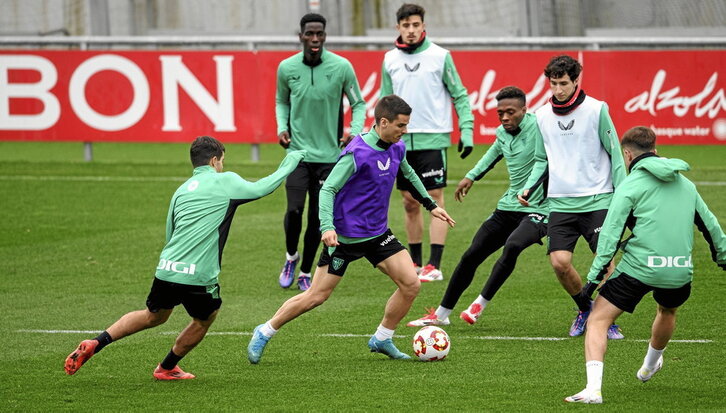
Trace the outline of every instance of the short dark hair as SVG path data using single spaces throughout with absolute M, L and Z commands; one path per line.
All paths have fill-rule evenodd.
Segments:
M 324 30 L 326 26 L 326 21 L 325 17 L 319 14 L 315 13 L 308 13 L 301 18 L 300 23 L 300 31 L 301 33 L 305 31 L 305 24 L 313 22 L 318 22 L 322 24 Z
M 406 3 L 401 6 L 396 13 L 397 23 L 407 18 L 418 14 L 421 18 L 422 22 L 424 21 L 425 9 L 419 5 Z
M 550 79 L 555 78 L 560 78 L 567 74 L 573 82 L 578 78 L 582 70 L 581 64 L 575 59 L 567 55 L 560 55 L 552 58 L 544 70 L 545 76 Z
M 515 86 L 506 86 L 499 91 L 496 96 L 496 100 L 499 101 L 506 99 L 516 99 L 520 100 L 523 106 L 526 105 L 526 94 L 519 88 Z
M 192 142 L 190 150 L 190 156 L 193 167 L 208 165 L 211 159 L 216 156 L 219 160 L 225 151 L 225 147 L 221 142 L 214 138 L 209 136 L 199 136 Z
M 637 126 L 626 131 L 622 138 L 621 145 L 622 147 L 638 153 L 645 153 L 654 151 L 655 147 L 656 136 L 654 132 L 651 128 L 643 126 Z
M 395 120 L 400 114 L 408 116 L 412 113 L 412 109 L 401 97 L 394 95 L 389 95 L 380 99 L 376 105 L 374 111 L 375 122 L 378 125 L 381 119 L 385 118 L 391 121 Z

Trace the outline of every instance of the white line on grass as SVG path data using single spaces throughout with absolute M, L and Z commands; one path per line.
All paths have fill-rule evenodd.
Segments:
M 84 181 L 91 182 L 157 182 L 185 182 L 189 177 L 168 177 L 161 176 L 153 177 L 131 176 L 64 176 L 42 175 L 0 175 L 0 180 L 57 181 L 73 181 L 80 182 Z M 697 186 L 726 186 L 726 181 L 693 181 Z M 492 185 L 509 185 L 509 180 L 482 180 L 477 184 Z M 459 181 L 451 180 L 447 180 L 447 184 L 452 185 L 457 185 Z M 248 179 L 258 179 L 249 177 Z
M 457 339 L 488 340 L 506 340 L 529 341 L 562 341 L 570 339 L 566 337 L 525 337 L 503 336 L 457 336 Z M 98 334 L 102 332 L 101 330 L 53 330 L 31 329 L 16 330 L 17 333 L 59 334 Z M 351 333 L 342 334 L 329 333 L 318 335 L 324 337 L 349 338 L 369 338 L 371 335 L 361 334 L 349 334 Z M 217 335 L 222 336 L 227 335 L 246 336 L 250 336 L 252 332 L 237 332 L 231 331 L 223 332 L 208 332 L 207 335 Z M 670 342 L 679 343 L 713 343 L 713 340 L 705 339 L 682 339 L 680 340 L 670 340 Z M 157 333 L 161 335 L 178 335 L 179 331 L 162 331 Z M 650 340 L 642 339 L 636 339 L 627 341 L 647 342 Z M 406 335 L 394 335 L 398 338 L 406 338 Z

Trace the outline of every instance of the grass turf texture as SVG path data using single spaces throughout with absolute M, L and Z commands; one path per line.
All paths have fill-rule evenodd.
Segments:
M 277 278 L 284 256 L 282 220 L 285 202 L 284 187 L 264 199 L 239 207 L 224 254 L 221 282 L 224 305 L 210 332 L 237 332 L 241 335 L 210 335 L 179 364 L 198 377 L 193 381 L 157 382 L 150 376 L 189 319 L 180 307 L 166 324 L 113 343 L 70 378 L 63 373 L 62 362 L 80 340 L 95 336 L 89 333 L 61 334 L 29 333 L 18 330 L 102 330 L 126 312 L 143 308 L 164 239 L 164 226 L 169 199 L 177 186 L 191 174 L 187 144 L 95 144 L 95 162 L 83 163 L 81 143 L 0 143 L 0 187 L 2 209 L 0 255 L 3 264 L 0 303 L 3 319 L 0 329 L 1 411 L 105 410 L 178 411 L 241 410 L 424 410 L 438 407 L 450 411 L 579 409 L 585 406 L 565 406 L 562 399 L 581 390 L 585 383 L 583 339 L 566 337 L 574 313 L 573 305 L 556 280 L 541 245 L 524 251 L 517 268 L 474 327 L 463 323 L 457 315 L 477 296 L 499 252 L 485 262 L 452 315 L 452 325 L 445 328 L 452 340 L 452 351 L 443 363 L 395 362 L 367 351 L 366 342 L 380 321 L 384 306 L 393 289 L 393 283 L 363 260 L 351 265 L 344 279 L 327 303 L 284 327 L 270 343 L 259 366 L 247 363 L 245 351 L 252 328 L 270 318 L 283 301 L 299 291 L 279 289 Z M 634 313 L 618 320 L 627 339 L 609 343 L 603 387 L 605 408 L 648 411 L 725 410 L 726 327 L 720 314 L 726 275 L 710 261 L 707 245 L 696 233 L 694 289 L 690 299 L 681 310 L 674 339 L 708 339 L 711 343 L 672 343 L 666 351 L 664 369 L 646 385 L 634 378 L 648 343 L 650 324 L 656 308 L 649 294 Z M 503 162 L 475 185 L 463 205 L 453 201 L 454 184 L 447 189 L 447 209 L 459 224 L 449 234 L 443 262 L 444 282 L 425 284 L 406 321 L 423 315 L 423 307 L 439 304 L 450 274 L 483 219 L 489 215 L 506 186 L 506 169 Z M 663 146 L 659 153 L 688 161 L 693 169 L 685 175 L 698 183 L 702 196 L 726 227 L 726 164 L 726 146 Z M 260 163 L 250 163 L 250 146 L 229 144 L 224 167 L 252 180 L 272 172 L 283 155 L 279 147 L 262 145 Z M 452 149 L 449 155 L 449 181 L 457 182 L 487 149 L 480 145 L 468 159 L 462 161 Z M 405 242 L 400 194 L 394 192 L 389 222 L 395 234 Z M 575 251 L 575 267 L 583 274 L 593 258 L 582 240 Z M 412 355 L 410 340 L 417 329 L 402 326 L 396 331 L 398 348 Z M 482 340 L 483 336 L 558 337 L 563 341 Z M 339 337 L 324 334 L 348 334 L 361 336 Z

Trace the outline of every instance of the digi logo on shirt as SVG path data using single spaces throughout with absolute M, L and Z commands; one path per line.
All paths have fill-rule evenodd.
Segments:
M 169 260 L 164 259 L 160 259 L 159 265 L 157 266 L 157 270 L 164 270 L 184 274 L 195 275 L 196 264 L 189 264 L 182 262 L 177 262 Z

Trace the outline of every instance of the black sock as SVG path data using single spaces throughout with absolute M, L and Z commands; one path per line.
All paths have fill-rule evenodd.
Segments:
M 422 243 L 409 243 L 409 249 L 411 254 L 412 260 L 416 265 L 420 267 L 422 262 Z
M 184 356 L 178 356 L 171 350 L 162 362 L 161 365 L 162 369 L 170 370 L 174 368 L 183 357 Z
M 104 331 L 101 333 L 95 338 L 99 343 L 95 349 L 94 354 L 99 352 L 100 351 L 106 346 L 112 342 L 113 342 L 113 340 L 109 334 L 106 332 L 108 331 Z
M 440 244 L 430 244 L 430 258 L 428 264 L 432 265 L 436 268 L 439 269 L 444 248 L 444 245 Z
M 576 294 L 571 296 L 573 300 L 574 300 L 578 307 L 579 311 L 585 312 L 590 311 L 591 307 L 591 302 L 589 298 L 579 293 Z

